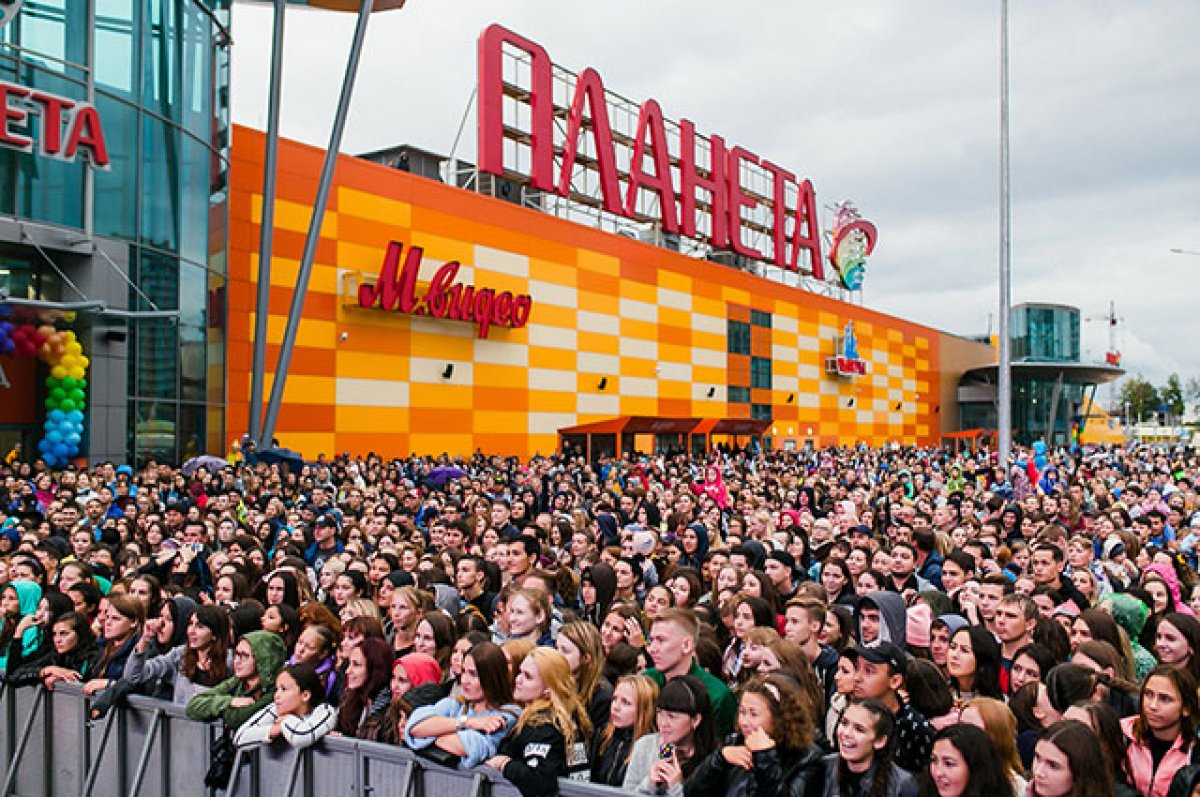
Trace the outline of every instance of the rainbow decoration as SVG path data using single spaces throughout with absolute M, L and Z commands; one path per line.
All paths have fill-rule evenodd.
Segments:
M 44 434 L 37 447 L 50 467 L 63 467 L 79 452 L 84 430 L 84 411 L 86 407 L 87 369 L 91 361 L 83 353 L 81 344 L 74 330 L 59 330 L 49 323 L 36 327 L 33 323 L 8 320 L 9 308 L 0 306 L 0 354 L 21 357 L 36 357 L 48 365 L 50 374 L 45 381 L 46 388 Z
M 866 260 L 873 251 L 877 237 L 877 230 L 871 222 L 864 220 L 854 204 L 848 200 L 837 204 L 833 209 L 835 214 L 833 225 L 827 234 L 830 243 L 828 259 L 836 270 L 844 287 L 850 290 L 861 290 L 866 274 Z

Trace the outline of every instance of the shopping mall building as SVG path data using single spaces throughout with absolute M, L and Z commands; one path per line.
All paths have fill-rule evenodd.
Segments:
M 593 71 L 566 73 L 532 42 L 493 26 L 480 39 L 479 164 L 458 164 L 408 146 L 338 161 L 273 436 L 311 458 L 322 452 L 543 454 L 564 447 L 597 455 L 615 450 L 696 449 L 717 443 L 785 448 L 833 443 L 938 442 L 985 416 L 993 347 L 855 305 L 858 269 L 875 245 L 876 230 L 847 207 L 835 218 L 818 217 L 817 188 L 741 147 L 667 119 L 654 101 L 622 108 Z M 18 441 L 64 457 L 173 459 L 225 450 L 249 425 L 266 136 L 228 123 L 227 9 L 150 0 L 118 7 L 108 0 L 29 4 L 0 33 L 0 88 L 11 112 L 0 145 L 0 300 L 18 346 L 0 357 L 0 445 Z M 324 152 L 284 139 L 280 144 L 264 380 L 269 392 L 303 252 Z M 1041 398 L 1063 402 L 1059 419 L 1078 413 L 1072 380 L 1108 381 L 1120 370 L 1072 369 L 1034 373 L 1060 386 Z M 53 106 L 67 116 L 63 143 L 38 124 Z M 575 103 L 546 102 L 550 85 L 576 90 Z M 31 340 L 32 333 L 75 332 L 81 352 L 59 338 Z M 82 437 L 67 451 L 72 412 L 82 419 Z M 1017 438 L 1043 436 L 1037 417 Z M 75 140 L 74 157 L 47 154 Z M 36 109 L 21 123 L 10 109 Z

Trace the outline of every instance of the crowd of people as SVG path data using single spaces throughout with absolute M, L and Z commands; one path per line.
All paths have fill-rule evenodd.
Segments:
M 1200 457 L 1188 448 L 1019 449 L 1006 464 L 984 451 L 866 446 L 796 451 L 628 456 L 592 463 L 570 456 L 318 460 L 298 470 L 241 462 L 187 470 L 156 462 L 51 471 L 40 462 L 10 461 L 0 472 L 0 663 L 8 689 L 80 682 L 96 718 L 136 693 L 184 704 L 189 718 L 221 723 L 208 780 L 217 787 L 229 776 L 231 750 L 277 743 L 307 748 L 331 733 L 401 746 L 446 767 L 493 767 L 528 797 L 554 795 L 563 777 L 671 797 L 1066 797 L 1189 797 L 1200 792 L 1200 592 L 1195 565 L 1200 526 Z

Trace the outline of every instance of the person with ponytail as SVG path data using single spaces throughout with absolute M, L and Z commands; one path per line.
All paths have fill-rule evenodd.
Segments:
M 587 781 L 588 775 L 587 750 L 583 741 L 591 731 L 587 711 L 579 700 L 569 664 L 562 654 L 552 648 L 536 647 L 522 662 L 513 691 L 513 698 L 525 707 L 512 731 L 501 743 L 498 753 L 486 760 L 486 764 L 495 769 L 520 790 L 522 797 L 546 797 L 558 793 L 558 777 Z
M 852 702 L 843 714 L 836 733 L 838 752 L 825 757 L 825 777 L 823 797 L 915 797 L 917 790 L 911 775 L 896 765 L 891 758 L 892 741 L 896 731 L 895 715 L 883 702 L 872 699 L 863 699 Z

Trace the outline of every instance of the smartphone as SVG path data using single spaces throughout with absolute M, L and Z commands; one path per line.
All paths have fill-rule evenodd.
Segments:
M 674 744 L 670 743 L 665 743 L 660 746 L 659 753 L 659 759 L 664 760 L 673 757 L 675 750 Z

